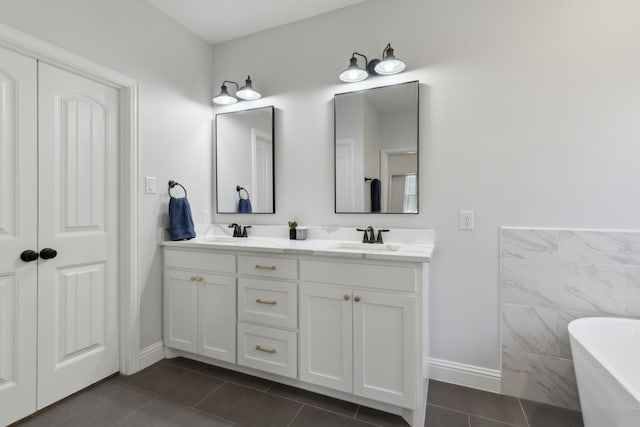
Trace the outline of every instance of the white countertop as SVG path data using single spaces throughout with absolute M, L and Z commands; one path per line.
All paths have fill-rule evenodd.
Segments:
M 399 236 L 405 234 L 410 237 L 411 242 L 400 242 L 390 240 L 382 244 L 361 243 L 361 233 L 353 240 L 343 240 L 344 233 L 335 233 L 336 229 L 331 229 L 331 233 L 336 236 L 322 236 L 323 238 L 312 238 L 305 240 L 292 240 L 282 237 L 251 235 L 247 238 L 234 238 L 219 232 L 225 228 L 215 226 L 217 234 L 213 232 L 194 239 L 181 241 L 164 241 L 160 244 L 169 247 L 204 248 L 285 254 L 312 255 L 353 258 L 416 262 L 429 262 L 434 248 L 434 234 L 432 230 L 402 230 L 395 233 Z M 312 234 L 321 235 L 323 231 L 317 231 Z

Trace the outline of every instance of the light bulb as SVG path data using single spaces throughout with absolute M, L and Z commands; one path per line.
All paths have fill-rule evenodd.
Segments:
M 368 78 L 369 75 L 367 71 L 359 67 L 358 67 L 356 58 L 352 57 L 350 60 L 350 64 L 339 76 L 340 80 L 349 83 L 362 81 Z
M 404 70 L 406 66 L 404 62 L 396 58 L 389 58 L 391 59 L 386 59 L 378 63 L 375 68 L 376 73 L 383 75 L 390 75 L 399 73 Z

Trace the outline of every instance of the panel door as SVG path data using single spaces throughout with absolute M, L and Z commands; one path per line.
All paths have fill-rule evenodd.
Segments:
M 352 392 L 352 293 L 350 289 L 321 285 L 302 284 L 300 288 L 300 347 L 299 352 L 300 380 L 347 392 Z
M 418 381 L 414 376 L 417 355 L 415 329 L 415 298 L 407 296 L 361 291 L 354 291 L 353 316 L 353 327 L 354 347 L 353 351 L 354 369 L 354 394 L 412 409 L 416 407 L 415 396 Z
M 42 255 L 39 262 L 38 375 L 38 409 L 46 406 L 117 371 L 119 367 L 117 235 L 118 183 L 117 151 L 118 141 L 118 90 L 43 63 L 39 63 L 39 184 L 38 188 L 39 208 L 39 247 Z M 43 259 L 42 252 L 46 247 L 57 250 L 56 258 Z
M 236 363 L 236 281 L 235 277 L 208 274 L 201 274 L 198 278 L 198 353 L 207 356 L 232 363 Z
M 197 341 L 198 336 L 197 332 L 198 322 L 197 314 L 198 306 L 198 290 L 197 281 L 199 276 L 194 273 L 165 269 L 164 274 L 164 337 L 165 343 L 168 347 L 196 353 L 198 348 Z
M 7 425 L 35 411 L 36 375 L 37 287 L 37 261 L 22 262 L 19 255 L 26 250 L 37 250 L 37 65 L 35 61 L 0 47 L 0 425 Z

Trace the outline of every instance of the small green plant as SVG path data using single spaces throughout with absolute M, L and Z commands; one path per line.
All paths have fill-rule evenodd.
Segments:
M 288 225 L 290 229 L 296 229 L 298 224 L 296 221 L 288 221 Z

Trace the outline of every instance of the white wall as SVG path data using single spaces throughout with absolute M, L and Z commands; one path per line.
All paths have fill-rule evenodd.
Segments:
M 498 0 L 372 0 L 352 7 L 215 46 L 214 86 L 226 79 L 240 80 L 250 72 L 255 86 L 267 96 L 263 100 L 215 110 L 220 111 L 272 104 L 276 106 L 276 215 L 252 215 L 250 222 L 282 225 L 294 217 L 301 224 L 436 228 L 437 244 L 432 266 L 431 311 L 431 356 L 499 370 L 498 226 L 517 225 L 560 227 L 640 228 L 640 78 L 640 28 L 637 24 L 640 4 L 632 0 L 546 0 L 530 1 Z M 337 215 L 333 213 L 333 93 L 417 79 L 421 81 L 420 215 Z M 338 77 L 354 49 L 374 58 L 391 41 L 397 55 L 408 63 L 407 73 L 350 85 L 340 84 Z M 472 232 L 458 232 L 458 210 L 474 209 L 477 228 Z M 214 222 L 249 221 L 245 215 L 214 215 Z
M 157 177 L 158 195 L 142 195 L 140 210 L 142 280 L 141 346 L 144 347 L 161 339 L 161 262 L 160 251 L 157 245 L 159 228 L 167 225 L 167 205 L 166 184 L 169 179 L 175 179 L 187 188 L 196 222 L 201 222 L 199 215 L 203 209 L 210 209 L 212 201 L 211 182 L 211 130 L 212 54 L 210 46 L 186 31 L 141 0 L 0 0 L 0 21 L 137 79 L 140 83 L 140 166 L 141 178 L 147 175 Z M 141 194 L 145 180 L 141 179 Z

